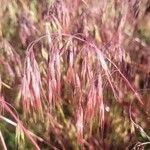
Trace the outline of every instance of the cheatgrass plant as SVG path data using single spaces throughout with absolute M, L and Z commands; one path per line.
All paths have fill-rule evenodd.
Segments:
M 1 22 L 0 29 L 0 104 L 0 140 L 2 149 L 6 150 L 9 149 L 53 149 L 55 150 L 60 149 L 69 150 L 88 149 L 92 150 L 101 149 L 126 149 L 147 148 L 150 143 L 149 130 L 149 98 L 148 93 L 140 91 L 141 88 L 146 89 L 150 85 L 143 79 L 142 70 L 148 78 L 149 71 L 145 71 L 145 65 L 149 64 L 147 56 L 143 51 L 149 49 L 148 44 L 137 37 L 140 26 L 139 25 L 144 15 L 148 13 L 149 5 L 149 0 L 138 0 L 100 0 L 76 0 L 72 1 L 66 0 L 52 0 L 38 1 L 32 0 L 6 1 L 0 0 L 2 4 L 0 18 Z M 140 87 L 142 81 L 148 84 Z M 139 51 L 140 47 L 143 52 Z

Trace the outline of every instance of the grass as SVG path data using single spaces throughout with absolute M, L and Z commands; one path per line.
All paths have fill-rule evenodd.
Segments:
M 148 97 L 139 92 L 140 88 L 137 84 L 141 81 L 136 77 L 139 73 L 136 67 L 132 68 L 133 53 L 139 45 L 144 49 L 148 48 L 148 45 L 142 44 L 143 42 L 135 37 L 134 32 L 138 31 L 136 28 L 144 15 L 146 8 L 145 1 L 140 3 L 127 1 L 92 1 L 88 0 L 74 1 L 71 2 L 67 0 L 43 1 L 34 0 L 30 1 L 24 1 L 20 0 L 11 2 L 9 1 L 3 2 L 2 13 L 5 17 L 4 20 L 0 15 L 1 23 L 0 30 L 1 35 L 0 68 L 0 92 L 1 112 L 0 116 L 1 124 L 8 123 L 9 125 L 6 130 L 10 131 L 9 126 L 14 127 L 16 136 L 8 135 L 6 131 L 2 127 L 0 130 L 0 138 L 2 145 L 2 149 L 6 150 L 8 145 L 9 149 L 59 149 L 115 149 L 133 149 L 139 147 L 143 147 L 148 148 L 149 140 L 148 132 L 149 120 Z M 15 146 L 6 139 L 7 136 L 16 140 Z M 132 32 L 128 35 L 128 30 Z M 142 135 L 143 140 L 139 139 Z M 129 44 L 132 40 L 132 45 Z

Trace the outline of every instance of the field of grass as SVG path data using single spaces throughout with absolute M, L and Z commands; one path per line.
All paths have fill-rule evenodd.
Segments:
M 150 88 L 150 2 L 149 0 L 45 0 L 0 0 L 0 150 L 87 150 L 139 150 L 150 149 L 150 96 L 149 92 Z

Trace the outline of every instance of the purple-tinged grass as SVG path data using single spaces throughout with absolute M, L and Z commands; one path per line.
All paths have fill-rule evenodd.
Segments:
M 39 70 L 38 65 L 35 59 L 34 53 L 32 47 L 31 47 L 27 53 L 27 54 L 25 62 L 23 77 L 22 84 L 22 100 L 23 110 L 25 114 L 32 113 L 35 111 L 40 114 L 41 118 L 43 114 L 42 109 L 42 104 L 40 95 L 41 79 Z
M 20 85 L 16 80 L 21 81 L 21 96 L 20 101 L 23 104 L 18 107 L 25 116 L 23 122 L 27 123 L 28 127 L 38 132 L 47 139 L 50 144 L 55 146 L 59 149 L 76 149 L 83 148 L 95 149 L 100 146 L 107 149 L 113 145 L 113 140 L 117 139 L 118 142 L 123 133 L 118 135 L 119 139 L 111 137 L 110 132 L 116 135 L 118 128 L 113 132 L 114 127 L 113 123 L 121 120 L 121 114 L 128 116 L 126 108 L 133 99 L 129 95 L 135 96 L 142 105 L 144 100 L 141 100 L 140 94 L 135 90 L 134 86 L 120 70 L 126 58 L 126 48 L 124 44 L 125 38 L 124 34 L 126 29 L 130 25 L 129 16 L 130 18 L 131 1 L 113 1 L 115 0 L 105 1 L 75 0 L 74 2 L 67 0 L 56 0 L 49 3 L 47 2 L 32 3 L 31 7 L 27 7 L 28 1 L 20 1 L 22 10 L 18 15 L 19 31 L 19 41 L 23 48 L 27 47 L 26 53 L 23 52 L 21 59 L 16 52 L 10 45 L 8 41 L 5 45 L 4 52 L 0 57 L 0 61 L 2 65 L 2 84 L 2 96 L 6 97 L 4 82 L 12 87 L 15 83 L 18 88 Z M 38 146 L 19 120 L 4 100 L 2 106 L 5 111 L 10 113 L 21 129 L 26 135 L 37 149 L 43 148 L 43 145 Z M 134 15 L 138 18 L 139 4 L 136 0 L 134 4 Z M 111 116 L 117 107 L 118 117 Z M 12 82 L 5 78 L 4 72 L 7 72 Z M 35 11 L 33 15 L 29 12 L 35 8 L 40 12 Z M 37 23 L 32 16 L 37 15 Z M 105 111 L 108 102 L 109 111 Z M 124 112 L 120 112 L 121 107 L 116 105 L 121 105 Z M 22 77 L 22 82 L 20 78 L 13 80 L 17 77 Z M 45 35 L 39 37 L 37 36 L 45 33 Z M 130 128 L 127 126 L 125 132 Z M 23 57 L 24 64 L 21 62 Z M 132 121 L 129 116 L 128 120 Z M 116 104 L 114 106 L 111 101 Z M 106 95 L 106 90 L 109 93 Z M 13 6 L 11 3 L 9 7 Z M 14 37 L 15 43 L 17 41 Z M 127 133 L 123 135 L 126 137 Z M 108 96 L 110 93 L 111 97 Z

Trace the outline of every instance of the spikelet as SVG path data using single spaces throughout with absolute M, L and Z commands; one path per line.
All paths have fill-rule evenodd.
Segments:
M 83 142 L 83 128 L 84 130 L 83 126 L 84 128 L 83 114 L 83 109 L 81 105 L 79 105 L 77 112 L 76 116 L 77 115 L 76 127 L 77 129 L 77 139 L 80 144 L 84 143 Z
M 23 109 L 25 114 L 32 113 L 35 111 L 35 112 L 40 114 L 42 117 L 42 104 L 40 96 L 40 94 L 41 80 L 39 68 L 37 63 L 35 59 L 34 53 L 32 47 L 28 50 L 26 57 L 24 67 L 23 77 L 22 82 L 22 99 Z

